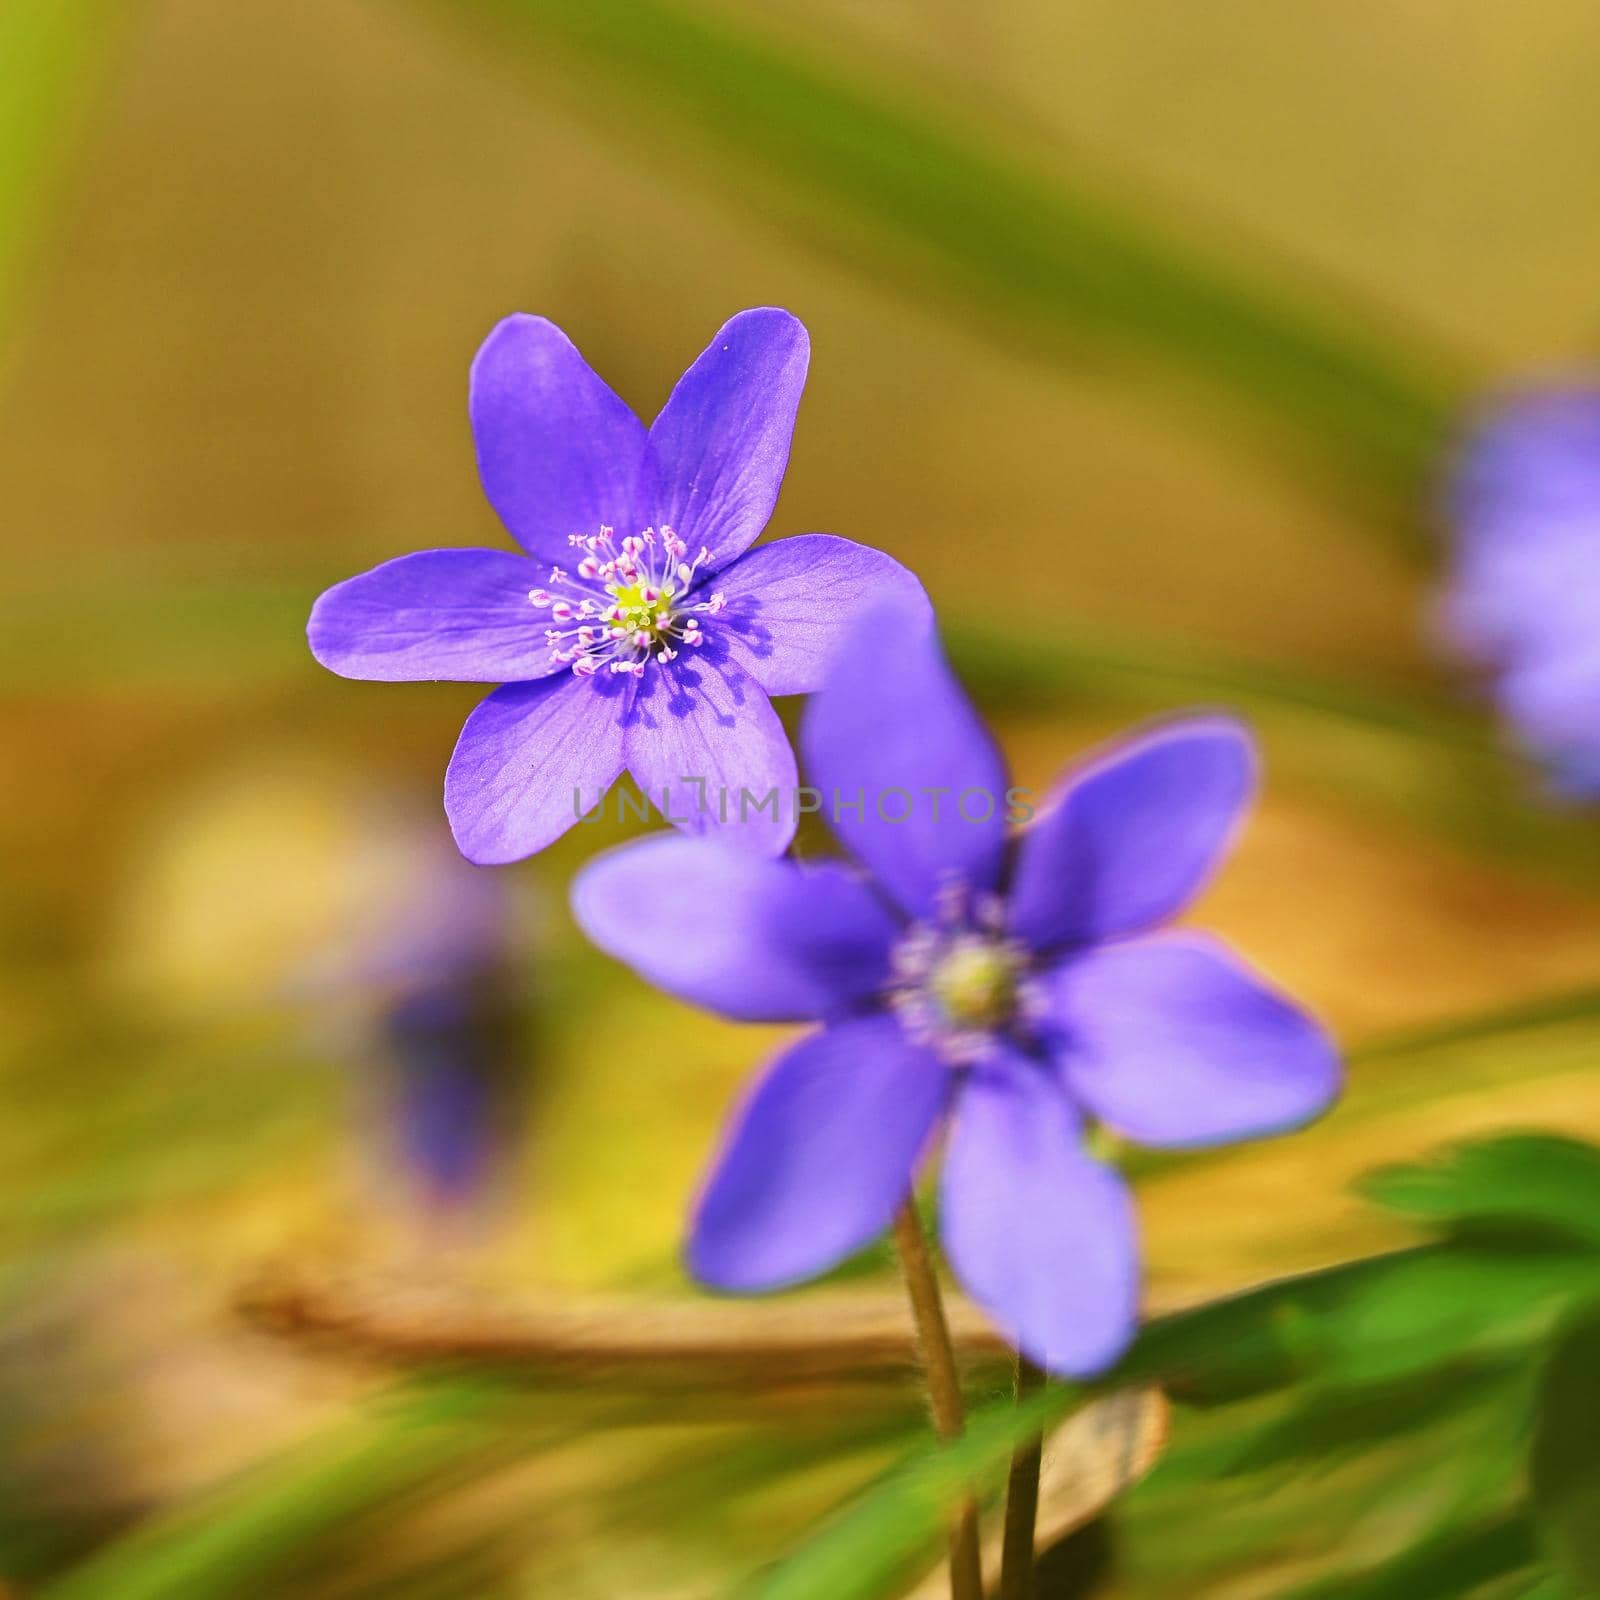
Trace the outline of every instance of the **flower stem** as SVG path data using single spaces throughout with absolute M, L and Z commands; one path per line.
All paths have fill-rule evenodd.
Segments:
M 943 1303 L 914 1200 L 909 1196 L 895 1216 L 894 1236 L 908 1290 L 927 1387 L 930 1411 L 936 1436 L 945 1444 L 958 1438 L 963 1430 L 963 1401 Z M 952 1600 L 982 1600 L 984 1595 L 978 1537 L 977 1505 L 970 1497 L 959 1506 L 950 1531 L 950 1572 Z
M 1033 1600 L 1033 1562 L 1043 1436 L 1036 1435 L 1017 1448 L 1011 1460 L 1005 1511 L 999 1600 Z M 1044 1385 L 1045 1373 L 1019 1353 L 1016 1364 L 1015 1393 L 1019 1404 Z

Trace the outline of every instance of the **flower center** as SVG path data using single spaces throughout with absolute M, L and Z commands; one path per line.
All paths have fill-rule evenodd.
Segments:
M 727 603 L 720 591 L 694 601 L 695 578 L 710 554 L 704 547 L 692 563 L 687 560 L 687 546 L 670 528 L 648 529 L 617 541 L 613 529 L 603 526 L 596 535 L 570 535 L 569 544 L 583 552 L 573 575 L 556 566 L 548 575 L 549 587 L 531 590 L 528 598 L 534 607 L 548 611 L 555 626 L 545 629 L 551 662 L 568 665 L 577 676 L 591 676 L 603 669 L 642 677 L 650 661 L 675 661 L 681 647 L 700 648 L 706 641 L 701 619 L 718 615 Z
M 911 926 L 895 949 L 889 1002 L 912 1038 L 931 1047 L 952 1065 L 967 1065 L 991 1051 L 997 1038 L 1025 1027 L 1036 1008 L 1026 948 L 1003 934 L 1003 909 L 995 896 L 972 897 L 958 884 L 942 897 L 936 920 Z
M 668 584 L 656 590 L 641 580 L 631 583 L 610 583 L 605 586 L 614 603 L 612 609 L 621 625 L 629 634 L 647 633 L 654 644 L 672 627 L 674 589 Z
M 951 1027 L 988 1030 L 1009 1022 L 1015 1005 L 1020 966 L 1016 953 L 1005 943 L 991 942 L 979 936 L 965 935 L 956 939 L 931 969 L 926 988 Z

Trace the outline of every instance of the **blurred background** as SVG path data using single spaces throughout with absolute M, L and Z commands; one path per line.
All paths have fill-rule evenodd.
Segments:
M 691 0 L 6 0 L 0 7 L 0 719 L 0 1595 L 709 1596 L 751 1581 L 917 1438 L 916 1393 L 892 1383 L 875 1403 L 532 1374 L 416 1360 L 428 1330 L 510 1317 L 516 1340 L 605 1295 L 613 1334 L 691 1293 L 675 1261 L 681 1220 L 731 1092 L 780 1032 L 722 1025 L 660 998 L 583 946 L 565 913 L 565 885 L 600 829 L 502 872 L 467 868 L 453 854 L 438 795 L 471 687 L 351 684 L 312 663 L 302 627 L 320 589 L 391 554 L 506 540 L 478 490 L 465 414 L 466 368 L 483 334 L 512 309 L 547 314 L 647 419 L 720 322 L 745 305 L 783 304 L 809 325 L 814 359 L 774 534 L 826 529 L 884 547 L 924 576 L 962 669 L 1031 786 L 1128 721 L 1196 703 L 1235 706 L 1260 732 L 1270 781 L 1237 856 L 1197 913 L 1328 1018 L 1352 1053 L 1350 1093 L 1335 1115 L 1295 1139 L 1137 1168 L 1156 1310 L 1410 1244 L 1416 1227 L 1351 1195 L 1369 1169 L 1510 1129 L 1600 1137 L 1600 819 L 1550 802 L 1437 643 L 1431 605 L 1449 554 L 1437 489 L 1470 408 L 1502 386 L 1584 369 L 1597 329 L 1600 12 L 1579 0 L 1169 4 L 1159 0 L 769 0 L 759 8 Z M 1347 1494 L 1273 1502 L 1291 1469 L 1186 1496 L 1167 1468 L 1068 1543 L 1051 1594 L 1283 1594 L 1340 1560 L 1404 1553 L 1451 1493 L 1400 1505 L 1358 1461 Z M 337 1282 L 357 1337 L 329 1345 L 283 1309 L 284 1284 Z M 1212 1536 L 1238 1497 L 1280 1508 L 1272 1527 Z M 822 1292 L 893 1295 L 875 1259 Z

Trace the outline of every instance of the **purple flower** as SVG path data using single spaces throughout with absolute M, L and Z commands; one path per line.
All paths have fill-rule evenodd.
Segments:
M 1547 765 L 1557 788 L 1575 796 L 1600 797 L 1600 387 L 1571 386 L 1532 392 L 1500 404 L 1469 436 L 1448 486 L 1446 513 L 1458 540 L 1455 569 L 1444 603 L 1444 626 L 1454 646 L 1488 670 L 1494 699 L 1526 748 Z
M 475 863 L 503 863 L 533 854 L 555 840 L 627 769 L 667 817 L 692 834 L 714 830 L 760 853 L 781 853 L 794 832 L 795 759 L 768 696 L 810 692 L 832 647 L 853 614 L 888 595 L 921 596 L 916 579 L 884 554 L 830 535 L 803 535 L 745 553 L 765 526 L 778 495 L 808 361 L 808 336 L 794 316 L 772 308 L 745 311 L 728 322 L 681 379 L 648 432 L 550 321 L 513 315 L 492 331 L 473 363 L 468 403 L 486 496 L 526 554 L 487 549 L 439 549 L 400 557 L 324 592 L 312 612 L 307 637 L 318 661 L 347 677 L 388 681 L 437 679 L 503 683 L 469 715 L 446 775 L 445 804 L 459 848 Z
M 429 826 L 384 804 L 362 811 L 354 846 L 343 858 L 350 912 L 296 986 L 301 995 L 321 1000 L 346 1023 L 341 1032 L 363 1067 L 361 1128 L 379 1127 L 375 1150 L 407 1180 L 409 1189 L 431 1214 L 459 1216 L 478 1209 L 487 1200 L 520 1128 L 527 1086 L 524 1068 L 528 977 L 516 956 L 526 942 L 508 877 L 471 866 Z
M 433 984 L 396 995 L 380 1016 L 383 1056 L 392 1073 L 394 1138 L 402 1160 L 428 1206 L 446 1211 L 463 1208 L 481 1197 L 519 1119 L 514 1006 L 506 972 L 494 968 L 480 973 L 446 973 Z
M 803 725 L 803 753 L 836 835 L 867 869 L 740 856 L 709 843 L 656 835 L 596 858 L 574 883 L 574 913 L 592 940 L 667 991 L 736 1019 L 821 1023 L 769 1065 L 735 1115 L 693 1219 L 688 1261 L 698 1279 L 728 1291 L 768 1290 L 822 1273 L 885 1229 L 940 1126 L 948 1126 L 941 1190 L 941 1236 L 958 1279 L 1024 1353 L 1059 1374 L 1088 1375 L 1115 1361 L 1135 1327 L 1140 1265 L 1132 1204 L 1121 1179 L 1084 1148 L 1092 1120 L 1150 1146 L 1194 1147 L 1290 1129 L 1323 1111 L 1338 1090 L 1340 1063 L 1321 1027 L 1207 937 L 1156 930 L 1196 895 L 1229 845 L 1255 783 L 1248 735 L 1222 717 L 1188 717 L 1129 740 L 1069 776 L 1042 815 L 1011 844 L 1006 835 L 1007 777 L 999 752 L 946 667 L 925 618 L 878 614 L 846 643 Z

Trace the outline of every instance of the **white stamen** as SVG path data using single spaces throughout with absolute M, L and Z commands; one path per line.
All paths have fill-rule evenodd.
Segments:
M 701 649 L 706 644 L 705 620 L 721 615 L 729 601 L 721 590 L 702 596 L 693 593 L 696 580 L 711 553 L 705 545 L 690 562 L 686 543 L 669 526 L 648 527 L 618 540 L 612 527 L 602 525 L 596 533 L 567 535 L 568 545 L 582 552 L 573 575 L 560 568 L 551 568 L 546 586 L 528 591 L 530 604 L 550 612 L 553 623 L 585 625 L 545 630 L 552 664 L 567 665 L 577 676 L 592 677 L 600 668 L 641 678 L 651 662 L 673 663 L 684 648 Z

